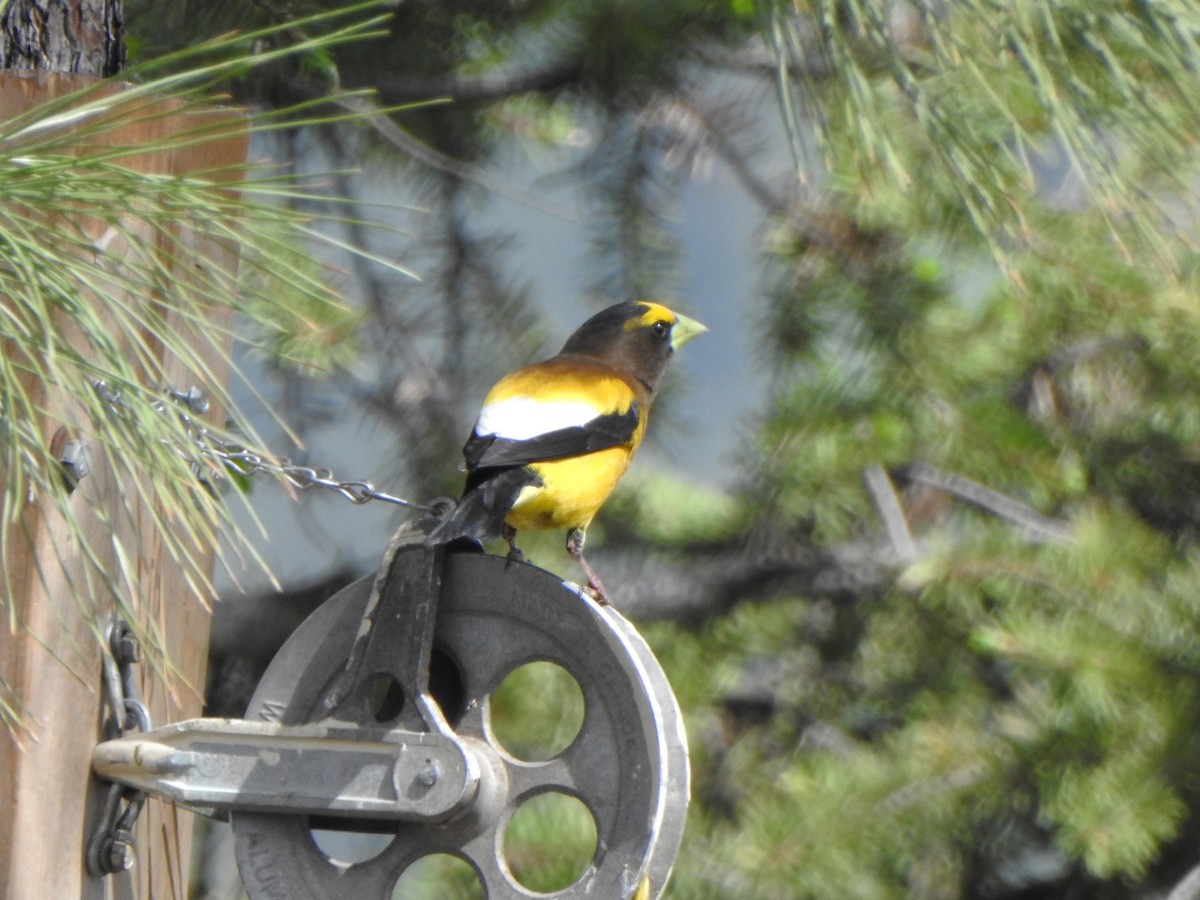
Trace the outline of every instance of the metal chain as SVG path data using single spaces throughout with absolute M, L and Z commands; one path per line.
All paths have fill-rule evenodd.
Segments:
M 119 738 L 133 730 L 148 732 L 152 726 L 149 712 L 142 701 L 133 665 L 140 660 L 140 651 L 132 630 L 124 620 L 116 619 L 107 627 L 103 656 L 104 690 L 113 716 L 107 728 Z M 134 825 L 144 806 L 146 797 L 142 792 L 118 783 L 109 785 L 100 817 L 87 848 L 86 861 L 89 873 L 97 877 L 116 873 L 129 869 L 134 861 Z
M 277 476 L 299 490 L 322 488 L 332 490 L 358 506 L 371 501 L 381 501 L 420 511 L 429 511 L 431 507 L 398 497 L 377 489 L 370 480 L 338 480 L 329 468 L 298 465 L 285 458 L 271 459 L 268 455 L 214 436 L 199 422 L 187 415 L 183 407 L 199 416 L 207 412 L 209 404 L 202 390 L 192 386 L 186 393 L 173 388 L 166 389 L 167 396 L 177 404 L 172 407 L 188 430 L 192 450 L 202 457 L 218 464 L 222 473 L 235 473 L 243 477 L 265 472 Z M 98 396 L 115 411 L 127 410 L 128 404 L 101 379 L 92 383 Z M 169 408 L 162 400 L 152 404 L 156 410 L 165 414 Z M 197 466 L 197 474 L 206 482 L 208 473 L 203 467 Z

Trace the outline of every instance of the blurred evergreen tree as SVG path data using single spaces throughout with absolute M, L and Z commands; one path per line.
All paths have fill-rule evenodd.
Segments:
M 768 232 L 770 269 L 762 341 L 774 356 L 775 385 L 763 425 L 746 444 L 748 547 L 770 580 L 727 579 L 710 592 L 733 611 L 690 633 L 660 625 L 654 641 L 691 703 L 701 806 L 672 897 L 1163 897 L 1197 862 L 1200 571 L 1197 538 L 1200 385 L 1195 240 L 1195 135 L 1200 132 L 1200 20 L 1192 3 L 796 3 L 764 9 L 798 150 L 811 145 L 804 123 L 815 124 L 825 175 Z
M 380 118 L 371 136 L 326 131 L 331 146 L 352 154 L 389 150 L 423 176 L 441 237 L 425 246 L 427 287 L 375 282 L 368 347 L 382 380 L 350 385 L 393 416 L 415 478 L 450 485 L 463 425 L 451 398 L 472 395 L 507 364 L 527 359 L 538 331 L 497 236 L 472 233 L 468 211 L 496 186 L 487 168 L 508 135 L 554 143 L 581 121 L 602 136 L 571 171 L 592 185 L 602 294 L 671 293 L 673 253 L 660 221 L 678 187 L 666 158 L 714 153 L 763 205 L 766 268 L 759 340 L 773 372 L 769 408 L 746 436 L 744 476 L 734 498 L 633 478 L 605 512 L 609 553 L 627 548 L 628 611 L 644 619 L 688 712 L 696 775 L 696 803 L 672 898 L 918 897 L 1161 897 L 1198 863 L 1200 797 L 1197 694 L 1200 689 L 1200 306 L 1196 301 L 1195 135 L 1200 134 L 1200 16 L 1192 0 L 985 2 L 819 0 L 471 3 L 443 0 L 398 4 L 390 37 L 378 54 L 330 55 L 246 81 L 247 97 L 335 98 L 338 84 L 379 86 Z M 701 88 L 726 75 L 775 82 L 803 178 L 783 190 L 758 177 L 743 121 Z M 150 52 L 205 19 L 215 29 L 322 4 L 129 2 L 133 52 Z M 438 97 L 458 99 L 396 118 L 382 112 L 389 104 Z M 483 347 L 493 372 L 462 366 Z

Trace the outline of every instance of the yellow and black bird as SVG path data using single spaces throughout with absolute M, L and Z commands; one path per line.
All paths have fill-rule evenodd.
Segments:
M 456 509 L 427 536 L 429 546 L 467 537 L 482 542 L 505 538 L 512 558 L 522 558 L 515 541 L 517 531 L 567 529 L 566 551 L 583 567 L 591 594 L 603 605 L 611 603 L 603 585 L 583 556 L 585 531 L 625 471 L 645 434 L 650 410 L 674 351 L 707 328 L 657 303 L 642 301 L 616 304 L 591 317 L 571 335 L 559 353 L 551 359 L 518 370 L 501 379 L 487 394 L 472 433 L 463 449 L 467 473 L 466 486 Z

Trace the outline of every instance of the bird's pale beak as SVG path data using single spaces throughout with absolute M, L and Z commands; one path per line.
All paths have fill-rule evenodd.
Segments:
M 676 321 L 671 330 L 671 346 L 674 351 L 678 349 L 693 338 L 709 330 L 706 326 L 693 319 L 676 313 Z

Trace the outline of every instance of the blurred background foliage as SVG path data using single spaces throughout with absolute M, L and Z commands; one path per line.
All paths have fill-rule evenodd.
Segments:
M 330 48 L 249 70 L 234 89 L 244 103 L 370 106 L 364 125 L 331 123 L 279 138 L 285 152 L 319 157 L 325 169 L 402 173 L 426 214 L 418 234 L 387 233 L 388 253 L 422 276 L 419 282 L 357 262 L 340 273 L 360 298 L 363 323 L 352 340 L 339 318 L 320 375 L 296 373 L 283 337 L 263 342 L 292 397 L 317 380 L 380 418 L 413 496 L 456 490 L 458 449 L 480 394 L 497 374 L 549 348 L 550 330 L 506 259 L 506 235 L 472 229 L 473 212 L 500 196 L 540 204 L 498 176 L 514 148 L 564 161 L 558 173 L 584 191 L 596 276 L 589 306 L 637 296 L 677 297 L 683 288 L 670 219 L 687 178 L 705 165 L 723 166 L 761 206 L 762 283 L 754 305 L 737 311 L 758 357 L 710 364 L 767 367 L 767 393 L 737 409 L 705 409 L 705 429 L 738 429 L 739 453 L 701 486 L 661 471 L 631 477 L 597 523 L 598 554 L 626 612 L 641 622 L 687 710 L 696 797 L 671 898 L 921 897 L 1164 897 L 1198 863 L 1200 797 L 1197 694 L 1200 689 L 1200 322 L 1195 241 L 1196 137 L 1200 132 L 1200 14 L 1192 0 L 997 2 L 917 0 L 505 0 L 410 0 L 395 5 L 387 36 L 365 47 Z M 325 3 L 127 0 L 132 57 L 153 57 L 205 34 L 277 24 L 324 8 Z M 796 165 L 791 178 L 774 180 L 757 163 L 766 118 L 781 122 Z M 754 84 L 774 103 L 748 104 L 721 86 Z M 366 225 L 346 238 L 378 249 L 379 233 Z M 343 88 L 373 87 L 374 100 L 346 100 Z M 285 408 L 303 434 L 305 404 Z M 303 40 L 302 25 L 270 40 Z

